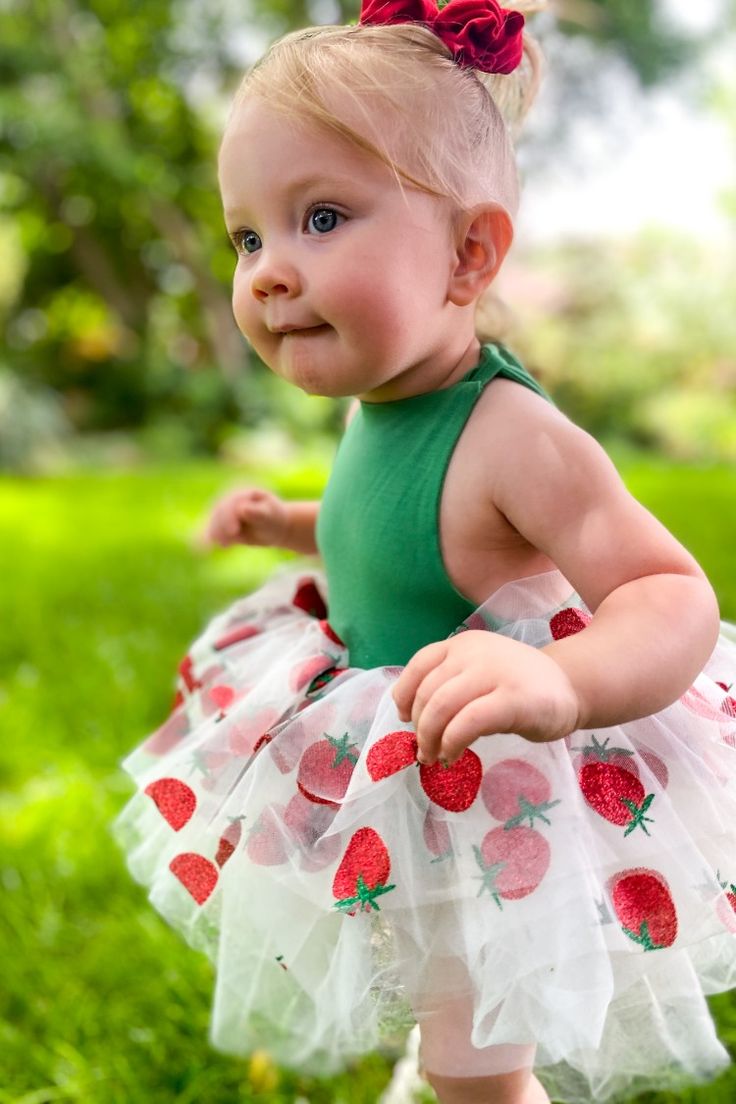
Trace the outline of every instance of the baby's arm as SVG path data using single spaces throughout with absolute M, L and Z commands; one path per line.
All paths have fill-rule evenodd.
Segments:
M 666 707 L 684 692 L 701 669 L 713 649 L 720 628 L 715 593 L 695 560 L 645 508 L 629 495 L 609 458 L 593 439 L 554 410 L 542 410 L 526 448 L 515 450 L 516 470 L 505 464 L 496 487 L 496 504 L 533 545 L 546 553 L 575 587 L 595 616 L 585 632 L 552 643 L 543 650 L 567 673 L 580 704 L 580 727 L 604 726 L 632 720 Z M 521 405 L 530 406 L 526 395 L 512 397 Z
M 284 501 L 270 492 L 256 488 L 242 488 L 225 495 L 214 505 L 204 537 L 206 544 L 216 543 L 224 547 L 234 544 L 281 547 L 305 554 L 314 554 L 318 552 L 315 536 L 316 523 L 320 505 L 319 501 Z M 357 400 L 353 400 L 346 416 L 346 427 L 359 406 Z
M 279 547 L 307 554 L 316 553 L 315 528 L 319 505 L 317 501 L 286 502 L 271 492 L 257 488 L 242 488 L 224 495 L 213 507 L 205 535 L 205 541 L 226 547 L 234 544 Z
M 595 615 L 585 631 L 552 643 L 539 651 L 488 633 L 467 632 L 416 653 L 396 686 L 401 716 L 413 718 L 427 762 L 441 754 L 451 760 L 482 731 L 513 731 L 534 740 L 557 739 L 576 728 L 603 727 L 639 718 L 670 705 L 690 684 L 712 651 L 718 632 L 718 611 L 714 593 L 694 559 L 659 522 L 628 494 L 608 457 L 594 440 L 534 394 L 512 383 L 498 382 L 488 430 L 488 498 L 535 548 L 542 550 L 565 575 Z

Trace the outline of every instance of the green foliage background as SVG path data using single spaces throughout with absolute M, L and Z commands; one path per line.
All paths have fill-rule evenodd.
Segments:
M 97 460 L 119 459 L 119 434 L 127 435 L 127 458 L 219 453 L 246 430 L 276 416 L 300 444 L 317 430 L 335 434 L 342 415 L 335 405 L 283 399 L 235 329 L 228 300 L 234 257 L 224 232 L 215 178 L 215 150 L 231 93 L 244 66 L 274 34 L 322 18 L 355 18 L 355 0 L 255 0 L 249 12 L 227 0 L 6 0 L 0 7 L 0 342 L 0 467 L 38 471 L 90 454 L 75 434 L 112 446 L 95 452 Z M 693 365 L 687 315 L 670 310 L 655 374 L 651 376 L 650 321 L 631 309 L 633 297 L 647 302 L 667 294 L 673 259 L 646 242 L 632 256 L 603 241 L 583 256 L 577 243 L 560 246 L 549 256 L 524 259 L 531 272 L 546 266 L 564 290 L 565 307 L 540 320 L 534 353 L 549 382 L 595 430 L 691 455 L 707 453 L 733 458 L 736 447 L 727 429 L 711 430 L 719 415 L 705 394 L 714 384 L 722 395 L 733 380 L 733 262 L 724 269 L 695 257 L 708 289 L 708 347 Z M 552 102 L 548 123 L 521 154 L 530 171 L 542 173 L 564 153 L 568 121 L 581 114 L 600 115 L 605 126 L 608 87 L 600 76 L 613 59 L 646 89 L 668 81 L 690 79 L 703 95 L 711 85 L 700 61 L 705 41 L 676 29 L 657 0 L 556 0 L 549 13 L 530 21 L 554 64 L 542 97 Z M 661 411 L 633 410 L 634 401 L 688 380 L 694 372 L 700 416 L 694 429 L 674 398 L 666 410 L 674 441 L 652 429 Z M 603 347 L 608 383 L 602 388 L 570 360 L 599 360 Z M 723 88 L 713 108 L 730 117 L 729 91 Z M 726 33 L 735 18 L 724 0 L 719 29 Z M 584 277 L 592 260 L 597 277 L 591 285 Z M 712 371 L 707 379 L 699 363 L 708 356 Z

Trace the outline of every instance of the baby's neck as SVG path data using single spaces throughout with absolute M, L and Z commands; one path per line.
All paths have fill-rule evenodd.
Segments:
M 474 335 L 459 356 L 454 356 L 443 362 L 437 361 L 436 366 L 427 364 L 393 379 L 375 390 L 356 396 L 361 402 L 376 403 L 394 401 L 448 388 L 454 385 L 479 363 L 481 346 L 480 341 Z

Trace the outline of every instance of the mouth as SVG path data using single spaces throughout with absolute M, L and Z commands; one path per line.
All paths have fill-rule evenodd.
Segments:
M 276 335 L 287 337 L 292 337 L 313 336 L 328 331 L 330 328 L 328 324 L 320 324 L 309 327 L 283 326 L 272 331 Z

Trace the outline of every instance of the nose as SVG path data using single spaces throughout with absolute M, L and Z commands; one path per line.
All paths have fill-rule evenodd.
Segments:
M 296 267 L 288 257 L 274 249 L 265 249 L 259 250 L 259 257 L 251 278 L 251 290 L 254 298 L 260 302 L 264 302 L 273 297 L 293 298 L 301 292 L 301 281 Z

